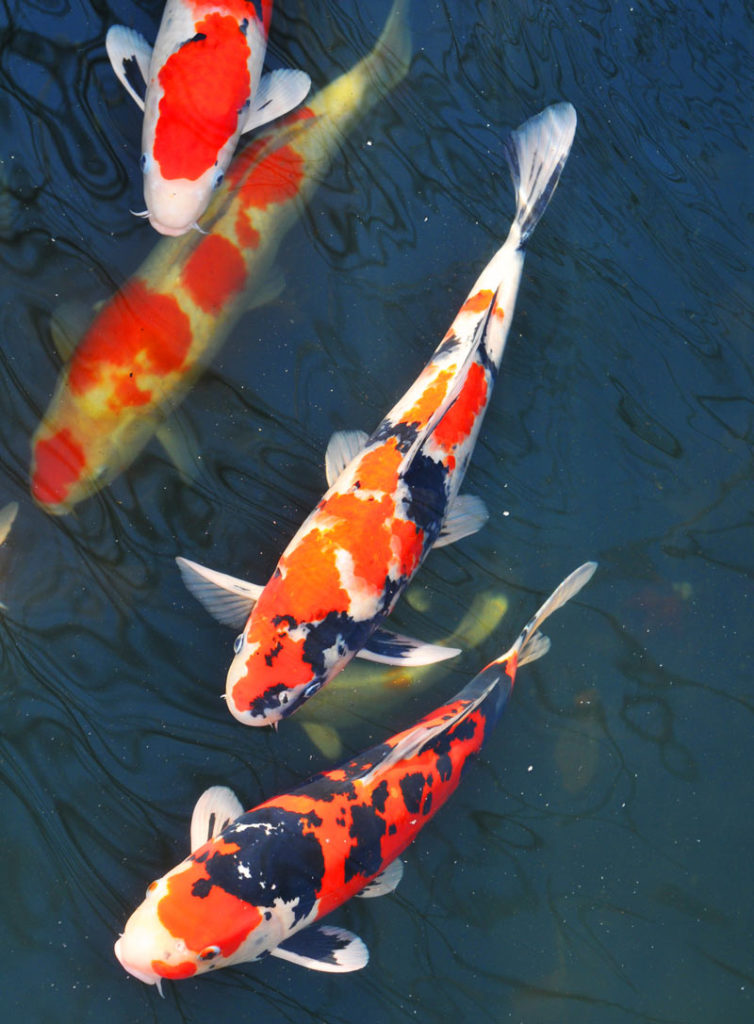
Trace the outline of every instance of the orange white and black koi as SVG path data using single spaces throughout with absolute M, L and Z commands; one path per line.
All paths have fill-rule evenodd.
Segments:
M 270 800 L 245 813 L 233 792 L 221 786 L 209 790 L 199 799 L 192 822 L 190 857 L 149 886 L 145 901 L 133 912 L 114 950 L 124 968 L 145 983 L 160 985 L 162 979 L 180 979 L 271 954 L 316 970 L 342 972 L 362 968 L 368 960 L 367 948 L 359 938 L 339 927 L 314 924 L 355 895 L 377 896 L 394 890 L 402 875 L 401 854 L 457 787 L 469 759 L 478 753 L 510 698 L 518 666 L 543 655 L 550 645 L 538 630 L 544 619 L 580 590 L 594 572 L 596 564 L 589 561 L 576 570 L 554 592 L 523 630 L 512 647 L 478 674 L 460 693 L 415 725 L 335 769 L 319 774 L 298 789 Z
M 276 128 L 256 139 L 239 154 L 208 209 L 204 235 L 197 232 L 161 241 L 137 272 L 98 313 L 62 371 L 51 403 L 32 440 L 31 488 L 34 499 L 48 512 L 61 515 L 110 482 L 129 465 L 187 393 L 243 311 L 270 298 L 279 283 L 273 264 L 281 240 L 299 218 L 353 123 L 404 77 L 410 58 L 410 38 L 404 15 L 396 5 L 374 50 L 347 73 L 335 80 Z
M 267 586 L 260 587 L 179 559 L 179 565 L 189 588 L 223 623 L 244 625 L 227 677 L 226 698 L 231 713 L 246 725 L 274 725 L 311 697 L 356 655 L 388 663 L 426 663 L 458 653 L 390 633 L 381 625 L 431 549 L 472 533 L 487 520 L 481 501 L 458 494 L 490 398 L 512 317 L 524 261 L 524 246 L 555 189 L 574 136 L 577 117 L 571 104 L 555 104 L 512 133 L 506 149 L 516 189 L 517 211 L 506 241 L 479 277 L 450 328 L 420 376 L 371 435 L 335 434 L 327 454 L 329 489 L 286 548 Z
M 168 0 L 153 49 L 136 31 L 122 26 L 111 26 L 106 38 L 107 52 L 117 76 L 144 113 L 141 162 L 148 219 L 154 228 L 165 235 L 179 235 L 193 228 L 206 208 L 213 190 L 219 186 L 241 135 L 290 111 L 304 99 L 311 85 L 309 76 L 300 71 L 278 70 L 260 79 L 272 11 L 272 0 Z M 142 98 L 134 68 L 138 68 L 146 88 Z

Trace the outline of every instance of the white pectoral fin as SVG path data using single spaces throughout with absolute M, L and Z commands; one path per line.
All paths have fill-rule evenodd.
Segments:
M 368 642 L 355 656 L 361 659 L 388 665 L 409 666 L 427 665 L 446 660 L 461 653 L 460 649 L 426 643 L 380 627 L 373 633 Z
M 225 828 L 243 814 L 243 807 L 234 792 L 226 786 L 213 786 L 204 791 L 196 803 L 192 816 L 190 834 L 191 852 L 217 836 Z
M 363 449 L 368 438 L 366 432 L 358 430 L 344 430 L 334 432 L 328 444 L 325 457 L 326 476 L 328 487 L 332 486 L 345 468 Z
M 264 588 L 254 584 L 211 569 L 179 556 L 176 560 L 185 585 L 210 614 L 223 624 L 235 628 L 242 628 Z
M 397 858 L 369 883 L 356 895 L 362 898 L 374 898 L 392 893 L 397 887 L 403 877 L 404 867 L 402 860 Z
M 246 133 L 287 113 L 303 101 L 311 89 L 311 80 L 308 74 L 302 71 L 287 69 L 279 69 L 263 75 L 242 128 L 242 133 Z
M 451 544 L 478 531 L 485 525 L 489 518 L 489 513 L 484 502 L 476 496 L 470 495 L 457 495 L 447 511 L 440 534 L 434 544 L 435 548 Z
M 155 435 L 171 462 L 175 466 L 183 481 L 189 483 L 195 480 L 198 475 L 199 446 L 196 439 L 184 425 L 179 425 L 174 417 L 157 427 Z
M 367 947 L 359 937 L 344 929 L 328 925 L 313 925 L 292 936 L 270 951 L 272 955 L 310 969 L 324 972 L 345 973 L 361 969 L 368 963 L 369 955 Z
M 143 112 L 144 109 L 144 96 L 149 78 L 149 72 L 152 55 L 152 48 L 141 34 L 128 27 L 118 25 L 110 27 L 106 36 L 106 50 L 112 67 L 117 77 L 126 90 Z M 134 64 L 138 69 L 142 79 L 143 90 L 141 94 L 137 91 L 138 79 L 134 72 Z

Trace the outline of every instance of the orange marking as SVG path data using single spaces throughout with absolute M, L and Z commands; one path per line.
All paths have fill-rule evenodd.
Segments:
M 191 862 L 186 870 L 168 878 L 168 891 L 157 904 L 158 917 L 167 930 L 176 938 L 182 939 L 191 951 L 198 953 L 208 945 L 218 945 L 224 958 L 231 955 L 262 920 L 261 914 L 257 908 L 213 885 L 205 897 L 193 896 L 192 889 L 196 882 L 210 879 L 203 863 Z M 233 850 L 238 850 L 237 844 L 230 844 Z M 212 851 L 217 850 L 217 845 L 212 845 Z M 217 852 L 229 852 L 220 848 Z
M 250 48 L 235 18 L 215 11 L 196 23 L 196 34 L 207 37 L 191 39 L 168 58 L 157 77 L 165 93 L 160 101 L 154 144 L 154 156 L 164 178 L 196 180 L 215 163 L 222 148 L 237 130 L 239 113 L 249 97 L 248 57 Z
M 33 496 L 40 504 L 55 505 L 64 502 L 71 486 L 80 480 L 82 470 L 86 464 L 86 458 L 82 447 L 73 437 L 71 432 L 67 427 L 47 438 L 38 442 L 35 449 L 31 486 Z
M 245 266 L 243 258 L 234 244 L 221 235 L 209 234 L 201 241 L 186 263 L 182 275 L 182 281 L 196 303 L 207 313 L 217 314 L 228 301 L 243 288 L 245 280 Z
M 483 289 L 468 298 L 459 311 L 459 315 L 466 313 L 479 313 L 485 311 L 489 306 L 494 294 L 493 290 L 487 289 Z
M 151 963 L 152 970 L 161 977 L 167 979 L 176 980 L 190 977 L 196 973 L 197 969 L 196 965 L 190 962 L 185 962 L 181 964 L 172 965 L 160 960 L 153 960 Z
M 448 452 L 454 445 L 461 443 L 469 436 L 480 413 L 485 407 L 488 397 L 488 385 L 485 370 L 480 364 L 475 362 L 470 367 L 458 398 L 439 422 L 433 433 L 433 440 Z
M 164 375 L 182 367 L 191 342 L 191 330 L 188 318 L 173 296 L 151 292 L 140 279 L 132 279 L 110 301 L 84 336 L 71 361 L 68 382 L 75 395 L 109 383 L 110 396 L 106 403 L 113 412 L 124 406 L 144 404 L 152 396 L 141 388 L 139 381 L 142 375 Z
M 453 375 L 453 371 L 449 369 L 440 372 L 411 409 L 401 418 L 404 423 L 416 423 L 423 424 L 427 422 L 446 396 L 448 390 L 448 386 Z
M 273 204 L 282 203 L 295 198 L 298 194 L 304 177 L 304 159 L 290 146 L 282 146 L 262 159 L 241 186 L 239 192 L 240 199 L 243 205 L 260 209 L 264 209 Z

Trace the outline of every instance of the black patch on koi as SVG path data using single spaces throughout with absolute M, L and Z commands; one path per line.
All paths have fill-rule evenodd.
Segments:
M 304 824 L 311 817 L 272 806 L 247 812 L 237 819 L 224 835 L 225 840 L 239 845 L 240 849 L 232 853 L 217 853 L 208 860 L 206 868 L 211 880 L 198 880 L 194 888 L 202 881 L 210 888 L 215 884 L 224 891 L 254 906 L 268 906 L 278 897 L 288 904 L 296 922 L 310 913 L 324 877 L 324 859 L 320 843 L 315 835 L 304 832 Z
M 421 803 L 424 789 L 425 779 L 424 774 L 417 772 L 406 774 L 400 781 L 400 786 L 405 807 L 410 814 L 418 814 L 421 809 Z
M 213 884 L 212 879 L 200 878 L 195 881 L 192 887 L 192 895 L 202 899 L 208 896 L 212 888 Z
M 452 775 L 452 762 L 450 757 L 446 754 L 442 754 L 437 757 L 436 766 L 441 781 L 448 782 Z
M 450 334 L 438 347 L 433 358 L 433 362 L 440 356 L 454 351 L 460 346 L 460 339 L 454 334 Z
M 388 828 L 388 834 L 391 835 L 395 835 L 397 831 L 397 825 L 393 823 Z
M 194 43 L 206 40 L 207 37 L 205 33 L 196 33 L 194 36 L 180 44 L 179 49 Z
M 256 717 L 264 717 L 267 710 L 276 710 L 280 708 L 281 704 L 279 697 L 280 694 L 287 692 L 288 688 L 285 683 L 279 683 L 268 687 L 260 696 L 249 702 L 248 710 Z
M 405 513 L 426 535 L 425 546 L 431 545 L 439 534 L 447 507 L 447 496 L 445 485 L 448 473 L 445 465 L 419 453 L 413 460 L 404 477 L 404 481 L 409 488 L 410 498 L 404 509 Z
M 135 58 L 124 58 L 121 63 L 126 80 L 143 101 L 146 93 L 146 83 L 137 62 Z
M 276 615 L 271 620 L 273 626 L 278 627 L 285 623 L 291 629 L 295 628 L 298 624 L 296 619 L 290 615 Z
M 388 794 L 388 787 L 387 780 L 383 779 L 380 783 L 374 790 L 372 794 L 372 806 L 381 813 L 384 813 Z
M 281 642 L 278 642 L 275 647 L 274 647 L 265 655 L 264 659 L 266 664 L 271 667 L 275 659 L 283 650 L 283 646 Z
M 317 679 L 324 679 L 327 673 L 325 662 L 325 652 L 337 644 L 337 652 L 342 658 L 349 650 L 356 651 L 365 645 L 376 626 L 376 620 L 356 621 L 347 613 L 331 611 L 319 624 L 311 626 L 303 646 L 303 658 L 311 667 Z
M 425 816 L 429 814 L 431 809 L 432 803 L 432 793 L 431 791 L 426 794 L 422 808 L 422 814 Z
M 402 453 L 408 451 L 416 439 L 418 431 L 415 424 L 395 423 L 386 418 L 371 437 L 368 442 L 370 446 L 377 442 L 384 442 L 395 437 L 397 450 Z
M 356 843 L 349 852 L 344 865 L 344 879 L 346 884 L 357 875 L 369 877 L 376 875 L 382 867 L 381 841 L 386 831 L 386 821 L 370 806 L 356 805 L 351 808 L 352 823 L 349 833 L 352 838 L 356 839 Z

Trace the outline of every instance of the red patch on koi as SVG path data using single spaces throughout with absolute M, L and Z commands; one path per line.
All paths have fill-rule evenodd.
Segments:
M 199 244 L 185 265 L 181 279 L 195 301 L 206 313 L 217 314 L 230 299 L 243 288 L 246 274 L 244 261 L 236 246 L 226 238 L 220 235 L 212 234 L 206 236 Z
M 185 962 L 181 964 L 172 965 L 160 960 L 153 960 L 151 963 L 152 970 L 158 975 L 163 978 L 171 980 L 177 980 L 190 977 L 195 974 L 197 969 L 196 965 L 189 962 Z
M 273 204 L 282 203 L 293 199 L 298 195 L 304 176 L 304 158 L 290 146 L 282 146 L 263 158 L 252 171 L 240 187 L 239 193 L 242 204 L 263 210 Z
M 454 446 L 462 442 L 468 437 L 487 401 L 488 395 L 488 385 L 485 369 L 476 361 L 469 368 L 466 379 L 457 399 L 438 424 L 433 433 L 433 440 L 447 452 Z
M 77 482 L 86 463 L 86 457 L 80 444 L 76 441 L 68 428 L 64 428 L 46 439 L 39 441 L 36 446 L 34 456 L 34 467 L 31 486 L 33 496 L 40 504 L 55 505 L 65 501 L 71 485 Z
M 152 396 L 139 386 L 140 375 L 162 375 L 181 369 L 191 343 L 191 327 L 188 319 L 173 296 L 153 293 L 139 279 L 133 279 L 124 286 L 104 309 L 82 340 L 70 363 L 69 382 L 73 394 L 79 394 L 104 385 L 108 391 L 107 405 L 114 412 L 124 406 L 141 405 Z
M 209 945 L 218 945 L 224 957 L 231 956 L 263 918 L 256 907 L 228 893 L 216 885 L 212 885 L 203 863 L 192 862 L 186 870 L 171 876 L 167 881 L 168 891 L 157 904 L 158 917 L 167 930 L 176 938 L 184 941 L 189 949 L 197 953 Z M 211 845 L 212 854 L 239 850 L 237 844 L 223 844 L 228 850 Z M 209 890 L 201 897 L 194 894 L 193 889 L 198 882 L 206 882 Z
M 213 11 L 196 24 L 196 36 L 184 44 L 167 59 L 157 78 L 165 93 L 160 101 L 154 144 L 154 157 L 164 178 L 196 180 L 216 162 L 219 152 L 237 130 L 239 113 L 249 98 L 248 44 L 235 17 Z
M 488 289 L 483 289 L 468 298 L 459 311 L 458 316 L 467 313 L 480 313 L 486 310 L 489 306 L 494 294 L 492 290 Z

